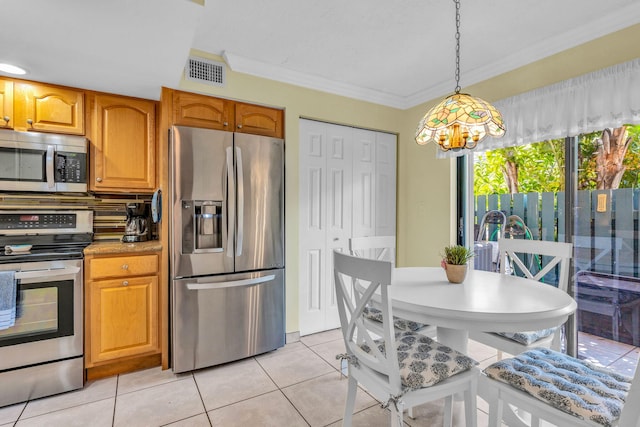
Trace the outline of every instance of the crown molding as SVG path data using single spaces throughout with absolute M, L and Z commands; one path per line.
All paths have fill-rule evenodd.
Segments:
M 234 72 L 239 72 L 255 76 L 324 92 L 356 99 L 377 104 L 384 105 L 395 108 L 403 109 L 405 105 L 404 98 L 399 96 L 394 95 L 320 77 L 309 74 L 296 71 L 275 65 L 251 59 L 226 51 L 222 55 L 225 61 Z
M 244 57 L 225 50 L 222 56 L 228 65 L 233 71 L 346 97 L 399 109 L 408 109 L 449 94 L 454 86 L 453 78 L 438 82 L 409 96 L 401 96 L 332 80 Z M 554 38 L 545 38 L 536 43 L 505 56 L 500 60 L 485 66 L 463 72 L 464 86 L 470 86 L 558 53 L 639 23 L 637 17 L 640 16 L 640 2 L 635 1 L 624 7 L 618 8 L 610 14 L 585 23 Z

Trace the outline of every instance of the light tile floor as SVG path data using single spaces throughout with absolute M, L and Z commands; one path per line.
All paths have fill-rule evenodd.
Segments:
M 178 375 L 155 368 L 90 382 L 83 389 L 6 407 L 0 409 L 0 426 L 36 427 L 107 426 L 187 426 L 191 427 L 210 426 L 230 427 L 237 426 L 340 426 L 348 380 L 339 377 L 339 363 L 334 357 L 344 349 L 339 329 L 303 337 L 299 342 L 289 344 L 276 351 L 229 364 Z M 581 333 L 579 355 L 631 375 L 640 357 L 639 348 L 617 343 Z M 355 426 L 387 426 L 389 421 L 387 412 L 367 393 L 359 391 L 356 403 Z M 404 418 L 407 426 L 429 426 L 442 424 L 442 401 L 415 407 L 415 419 Z M 496 360 L 495 350 L 473 341 L 469 343 L 469 354 L 480 362 L 482 368 Z M 487 426 L 487 404 L 478 398 L 478 426 Z M 461 404 L 455 403 L 460 406 L 454 418 L 458 425 L 464 425 Z

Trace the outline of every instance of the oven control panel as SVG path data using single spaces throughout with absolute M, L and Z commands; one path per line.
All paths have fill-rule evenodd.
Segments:
M 93 224 L 93 212 L 89 211 L 5 211 L 0 211 L 0 235 L 17 235 L 40 234 L 57 234 L 61 232 L 74 233 L 91 233 Z
M 0 215 L 0 229 L 6 230 L 17 229 L 26 229 L 24 230 L 39 229 L 66 228 L 75 228 L 76 224 L 76 214 L 60 214 L 54 213 L 52 214 L 6 214 Z

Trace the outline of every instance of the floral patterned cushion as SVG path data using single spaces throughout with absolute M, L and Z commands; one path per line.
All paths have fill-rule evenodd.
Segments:
M 510 339 L 525 345 L 529 345 L 543 338 L 545 338 L 555 333 L 557 327 L 536 331 L 522 332 L 510 333 L 512 332 L 501 332 L 496 334 Z
M 571 415 L 609 427 L 619 416 L 630 387 L 631 378 L 595 366 L 589 363 L 555 351 L 543 348 L 537 348 L 525 352 L 513 358 L 502 360 L 491 365 L 484 370 L 489 377 L 509 385 L 530 395 Z
M 397 332 L 395 337 L 401 380 L 404 389 L 413 390 L 431 386 L 461 372 L 465 371 L 478 364 L 478 362 L 459 352 L 441 344 L 426 336 L 413 332 Z M 379 349 L 384 355 L 385 349 L 384 340 L 376 340 Z M 361 347 L 365 352 L 370 352 L 370 348 L 364 343 Z
M 395 316 L 393 316 L 394 324 L 395 329 L 402 331 L 410 331 L 415 332 L 424 327 L 428 325 L 408 320 Z M 382 313 L 379 309 L 371 307 L 365 307 L 363 310 L 363 315 L 368 319 L 382 323 Z

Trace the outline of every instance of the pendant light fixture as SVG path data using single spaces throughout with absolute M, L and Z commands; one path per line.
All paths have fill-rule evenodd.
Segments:
M 420 146 L 432 141 L 437 142 L 443 151 L 475 148 L 477 143 L 489 135 L 496 137 L 504 136 L 506 130 L 502 117 L 498 110 L 483 99 L 460 92 L 460 0 L 454 0 L 456 12 L 456 51 L 455 78 L 456 82 L 455 93 L 447 97 L 434 107 L 428 111 L 419 124 L 416 133 L 416 141 Z

